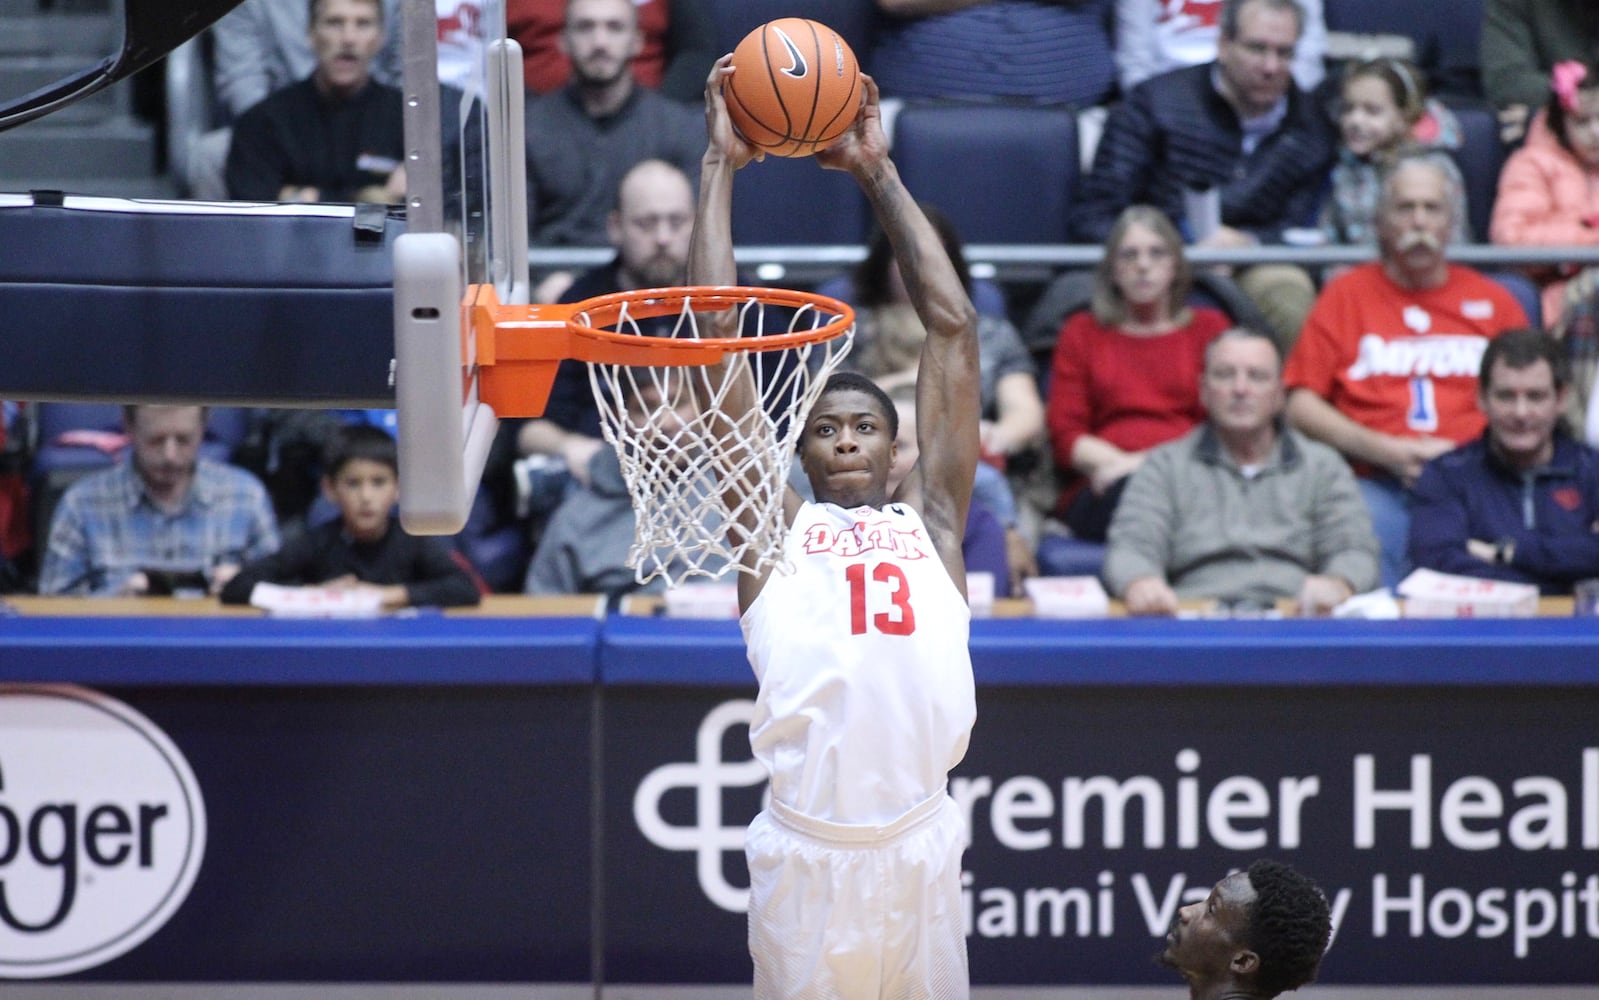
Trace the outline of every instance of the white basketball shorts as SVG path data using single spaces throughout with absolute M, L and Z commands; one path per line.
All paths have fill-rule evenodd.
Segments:
M 814 819 L 774 802 L 750 824 L 745 847 L 750 870 L 749 945 L 754 963 L 755 1000 L 967 1000 L 969 979 L 960 894 L 960 860 L 964 845 L 961 815 L 953 800 L 942 790 L 886 826 L 842 825 Z

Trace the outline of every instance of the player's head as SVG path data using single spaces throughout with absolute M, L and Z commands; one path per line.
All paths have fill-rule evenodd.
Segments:
M 390 515 L 399 495 L 397 446 L 394 438 L 386 430 L 371 424 L 355 424 L 339 428 L 323 454 L 323 494 L 339 508 L 344 529 L 357 541 L 375 541 L 381 539 L 389 529 Z
M 572 78 L 581 87 L 607 87 L 630 77 L 632 63 L 642 49 L 642 37 L 639 30 L 637 13 L 632 0 L 567 0 L 561 43 L 572 64 Z
M 858 373 L 842 372 L 831 375 L 806 420 L 799 447 L 801 463 L 817 500 L 849 508 L 865 505 L 880 506 L 888 500 L 887 482 L 896 452 L 894 443 L 900 425 L 893 400 L 875 383 Z
M 627 289 L 681 285 L 685 271 L 693 225 L 695 205 L 692 183 L 680 168 L 656 158 L 636 164 L 623 177 L 618 186 L 616 205 L 606 220 L 610 242 L 618 248 L 622 284 Z
M 309 37 L 316 64 L 314 79 L 319 88 L 326 92 L 340 95 L 354 93 L 370 80 L 372 63 L 384 41 L 384 14 L 381 0 L 310 0 L 308 28 Z
M 1204 900 L 1182 908 L 1168 933 L 1166 947 L 1158 959 L 1184 976 L 1195 995 L 1225 986 L 1263 997 L 1273 997 L 1313 981 L 1330 938 L 1331 922 L 1327 898 L 1315 883 L 1288 865 L 1259 859 L 1245 872 L 1236 872 L 1219 881 Z
M 206 409 L 200 406 L 130 405 L 123 409 L 124 426 L 130 440 L 133 469 L 152 494 L 165 499 L 185 496 L 194 478 L 206 424 Z

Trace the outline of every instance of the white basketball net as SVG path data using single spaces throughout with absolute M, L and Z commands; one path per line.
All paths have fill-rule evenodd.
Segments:
M 784 537 L 783 502 L 799 437 L 811 408 L 829 376 L 850 351 L 854 328 L 820 342 L 764 351 L 730 351 L 718 366 L 641 367 L 604 363 L 588 364 L 605 440 L 616 450 L 635 513 L 636 529 L 628 560 L 640 585 L 660 576 L 672 587 L 694 576 L 718 578 L 733 569 L 758 574 L 782 561 Z M 792 309 L 749 297 L 736 306 L 744 339 L 820 328 L 838 316 L 812 304 Z M 667 330 L 655 336 L 702 339 L 690 297 Z M 732 406 L 741 382 L 752 390 L 755 403 L 743 419 L 735 419 Z M 625 307 L 614 325 L 615 332 L 644 335 Z M 575 318 L 588 325 L 586 313 Z

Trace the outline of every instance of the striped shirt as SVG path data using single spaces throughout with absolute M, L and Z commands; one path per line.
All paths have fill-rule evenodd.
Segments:
M 121 591 L 132 573 L 148 569 L 207 571 L 219 563 L 241 563 L 270 554 L 280 546 L 274 514 L 263 486 L 249 473 L 225 464 L 200 458 L 189 494 L 176 512 L 164 512 L 151 502 L 129 460 L 76 481 L 65 493 L 54 513 L 39 581 L 39 593 L 111 595 Z

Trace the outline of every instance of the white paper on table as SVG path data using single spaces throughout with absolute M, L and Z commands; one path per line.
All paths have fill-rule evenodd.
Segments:
M 1033 577 L 1024 581 L 1025 594 L 1032 601 L 1036 617 L 1081 619 L 1107 617 L 1109 609 L 1109 598 L 1098 578 L 1093 576 L 1073 576 L 1069 577 Z
M 255 585 L 250 594 L 250 605 L 264 609 L 271 616 L 301 618 L 367 618 L 378 617 L 383 613 L 381 593 L 377 589 L 362 588 L 354 589 L 307 586 L 290 587 L 263 582 Z
M 1417 569 L 1399 583 L 1398 592 L 1405 599 L 1405 616 L 1415 618 L 1503 617 L 1532 617 L 1537 615 L 1539 590 L 1533 585 L 1442 573 L 1427 569 Z
M 738 619 L 740 615 L 737 582 L 709 582 L 688 584 L 670 588 L 663 593 L 666 617 L 697 619 Z

